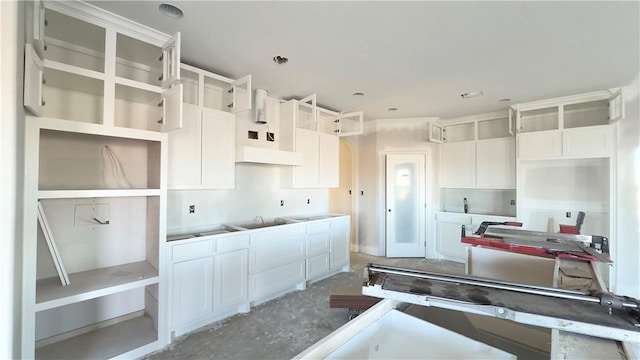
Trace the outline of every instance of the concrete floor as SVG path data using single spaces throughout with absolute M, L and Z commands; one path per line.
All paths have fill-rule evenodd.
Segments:
M 311 284 L 306 290 L 293 292 L 279 298 L 252 308 L 250 313 L 237 315 L 175 339 L 170 348 L 151 354 L 148 359 L 290 359 L 343 325 L 348 321 L 348 309 L 329 309 L 329 296 L 332 289 L 349 288 L 359 288 L 363 280 L 365 266 L 369 263 L 383 264 L 449 273 L 464 274 L 464 265 L 448 261 L 404 258 L 392 259 L 372 256 L 360 253 L 351 253 L 351 270 Z

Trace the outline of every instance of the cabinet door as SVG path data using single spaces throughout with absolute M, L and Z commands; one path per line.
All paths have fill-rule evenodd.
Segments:
M 44 101 L 42 93 L 43 81 L 43 70 L 44 72 L 43 62 L 30 44 L 25 44 L 25 58 L 24 81 L 24 90 L 23 105 L 35 115 L 40 116 L 42 111 L 42 106 L 44 105 Z
M 343 266 L 349 263 L 349 258 L 350 254 L 349 249 L 349 229 L 342 229 L 338 230 L 331 231 L 331 251 L 330 266 L 332 270 Z
M 296 129 L 295 134 L 295 152 L 303 154 L 303 164 L 293 168 L 294 181 L 293 182 L 294 187 L 312 187 L 317 186 L 319 177 L 318 171 L 319 169 L 319 137 L 318 133 L 301 129 Z
M 200 186 L 202 181 L 201 166 L 201 135 L 202 131 L 201 126 L 201 111 L 199 107 L 189 104 L 183 104 L 183 127 L 178 130 L 172 131 L 168 133 L 168 188 L 179 188 Z
M 295 128 L 301 129 L 305 129 L 313 131 L 318 131 L 317 111 L 316 100 L 316 94 L 313 94 L 295 102 Z
M 251 75 L 247 75 L 234 81 L 231 85 L 231 89 L 230 89 L 232 96 L 231 105 L 231 113 L 237 113 L 243 111 L 250 110 L 252 107 L 252 94 Z
M 612 127 L 608 125 L 601 126 L 592 126 L 588 127 L 567 129 L 562 132 L 562 150 L 563 157 L 579 158 L 598 157 L 607 157 L 612 155 L 613 145 L 613 134 Z
M 27 43 L 31 44 L 36 53 L 42 58 L 44 57 L 44 49 L 45 45 L 44 41 L 45 13 L 44 3 L 39 0 L 33 0 L 25 2 L 26 25 L 26 29 L 25 27 Z
M 163 115 L 160 121 L 163 133 L 182 128 L 183 124 L 182 120 L 183 104 L 183 84 L 177 84 L 163 92 L 162 96 L 163 102 Z
M 162 76 L 162 87 L 166 89 L 177 83 L 180 79 L 181 41 L 181 36 L 180 32 L 177 32 L 163 45 L 161 58 L 163 71 Z M 180 97 L 180 101 L 182 101 L 182 97 Z
M 202 258 L 173 264 L 172 284 L 171 288 L 172 294 L 172 329 L 199 319 L 212 313 L 213 309 L 213 303 L 212 299 L 213 289 L 213 257 Z
M 474 187 L 476 178 L 476 141 L 468 142 L 446 143 L 442 144 L 442 187 Z
M 444 136 L 444 129 L 442 125 L 438 123 L 432 122 L 430 123 L 429 124 L 429 140 L 430 142 L 439 143 L 443 143 L 445 139 Z
M 214 312 L 221 311 L 233 306 L 241 304 L 247 301 L 248 297 L 248 249 L 244 249 L 222 254 L 215 255 L 214 274 L 214 285 L 213 289 L 214 303 Z
M 552 130 L 550 131 L 544 131 L 519 134 L 517 143 L 518 149 L 518 159 L 526 160 L 527 159 L 540 159 L 559 158 L 562 154 L 562 133 L 558 130 Z
M 625 115 L 624 101 L 622 91 L 618 89 L 609 99 L 609 123 L 622 119 Z
M 486 188 L 509 189 L 515 189 L 515 168 L 516 164 L 515 153 L 515 138 L 499 138 L 501 139 L 482 140 L 477 142 L 477 162 L 476 171 L 477 187 Z
M 212 189 L 233 189 L 235 186 L 235 115 L 227 112 L 205 108 L 202 109 L 202 182 L 203 188 Z
M 466 256 L 466 250 L 465 245 L 461 241 L 461 223 L 443 222 L 439 221 L 437 224 L 437 243 L 436 245 L 438 253 L 446 259 L 461 262 L 465 262 Z
M 358 111 L 356 112 L 346 113 L 339 115 L 339 131 L 338 133 L 340 137 L 347 136 L 359 135 L 363 133 L 363 111 Z
M 319 134 L 319 173 L 318 171 L 319 181 L 318 185 L 321 187 L 339 187 L 339 138 L 333 135 Z

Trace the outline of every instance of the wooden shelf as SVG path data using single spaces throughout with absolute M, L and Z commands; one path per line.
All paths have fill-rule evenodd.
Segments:
M 94 331 L 77 336 L 36 349 L 35 359 L 99 359 L 118 357 L 128 357 L 127 352 L 137 349 L 145 345 L 155 342 L 159 338 L 152 319 L 146 316 L 140 316 L 117 324 L 101 328 Z M 137 357 L 133 355 L 129 357 Z
M 57 276 L 38 280 L 36 284 L 36 300 L 35 311 L 41 311 L 87 300 L 148 285 L 159 282 L 158 271 L 147 262 L 143 261 L 116 266 L 91 270 L 68 275 L 72 284 L 65 286 L 61 285 Z
M 156 196 L 161 196 L 161 189 L 88 189 L 86 190 L 42 190 L 38 191 L 38 199 L 79 198 L 93 198 L 116 197 L 133 197 Z

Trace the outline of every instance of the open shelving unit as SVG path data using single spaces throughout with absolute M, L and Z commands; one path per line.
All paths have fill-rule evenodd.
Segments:
M 165 293 L 163 277 L 164 239 L 166 235 L 166 134 L 160 133 L 48 118 L 26 117 L 25 218 L 35 218 L 37 203 L 41 202 L 60 255 L 69 274 L 70 284 L 63 287 L 52 265 L 41 231 L 29 221 L 25 223 L 23 318 L 23 356 L 41 358 L 102 358 L 118 356 L 138 356 L 163 346 L 165 342 L 164 305 L 161 294 Z M 132 188 L 121 188 L 105 180 L 109 171 L 120 167 Z M 114 165 L 100 150 L 107 146 L 113 149 L 119 165 Z
M 22 322 L 21 358 L 50 359 L 139 357 L 167 345 L 165 265 L 166 213 L 168 131 L 181 123 L 182 86 L 179 81 L 179 33 L 172 37 L 84 3 L 51 0 L 28 2 L 26 8 L 28 27 L 25 54 L 25 106 L 34 116 L 26 116 L 25 135 Z M 64 286 L 58 273 L 62 268 L 68 273 L 69 284 Z M 46 223 L 46 232 L 38 224 L 38 206 Z

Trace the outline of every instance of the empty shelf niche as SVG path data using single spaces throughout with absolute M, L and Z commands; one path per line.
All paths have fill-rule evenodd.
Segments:
M 39 164 L 39 190 L 89 190 L 112 189 L 159 189 L 160 177 L 160 142 L 60 131 L 42 129 L 40 133 Z
M 62 286 L 41 228 L 38 229 L 37 256 L 36 311 L 45 310 L 158 283 L 159 240 L 157 236 L 159 229 L 159 197 L 141 197 L 45 199 L 41 201 L 52 236 L 56 244 L 60 258 L 69 275 L 70 285 Z
M 157 285 L 140 287 L 80 302 L 65 305 L 36 313 L 36 359 L 87 359 L 112 358 L 117 356 L 136 357 L 145 353 L 139 350 L 156 342 L 159 340 L 158 325 Z

